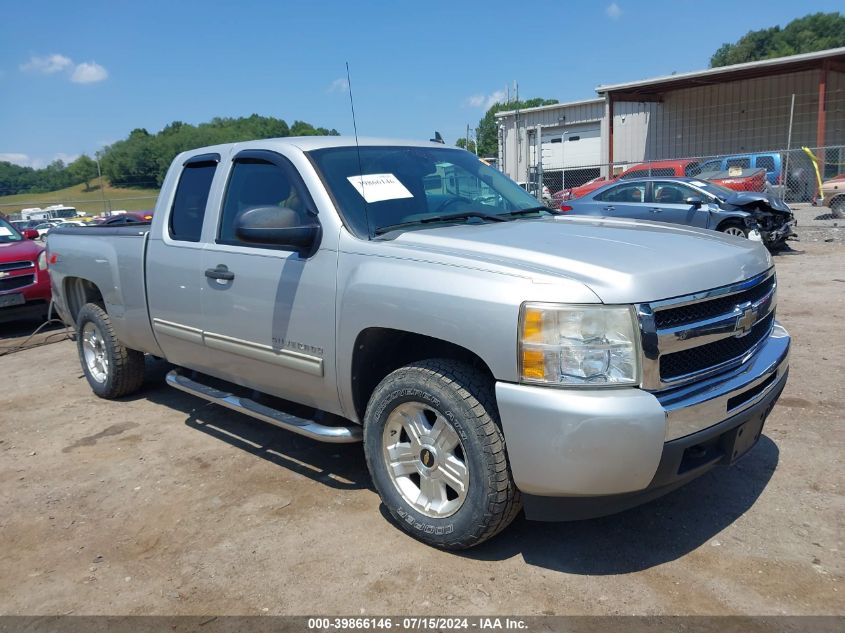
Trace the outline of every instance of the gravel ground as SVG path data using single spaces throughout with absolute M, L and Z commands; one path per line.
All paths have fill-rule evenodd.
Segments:
M 791 206 L 798 224 L 795 230 L 802 242 L 826 242 L 845 243 L 845 219 L 835 218 L 828 207 L 818 207 L 807 204 L 796 204 Z M 792 248 L 796 246 L 794 242 L 790 242 Z
M 81 374 L 73 344 L 66 341 L 0 357 L 4 385 L 0 410 L 0 614 L 642 614 L 845 614 L 843 530 L 845 523 L 842 352 L 845 347 L 845 250 L 840 244 L 804 241 L 775 258 L 781 282 L 779 317 L 795 337 L 790 380 L 758 446 L 734 468 L 716 470 L 667 497 L 616 516 L 570 524 L 538 524 L 521 519 L 493 541 L 463 554 L 439 552 L 410 539 L 389 523 L 369 480 L 360 447 L 318 444 L 204 402 L 162 385 L 163 365 L 150 362 L 147 387 L 139 394 L 116 403 L 96 399 Z

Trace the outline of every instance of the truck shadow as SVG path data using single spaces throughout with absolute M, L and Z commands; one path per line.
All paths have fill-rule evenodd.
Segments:
M 554 571 L 583 575 L 606 575 L 634 573 L 678 559 L 713 539 L 751 508 L 770 480 L 779 460 L 778 447 L 764 434 L 749 454 L 732 468 L 717 468 L 669 495 L 616 515 L 583 521 L 564 523 L 540 523 L 518 518 L 505 532 L 488 542 L 456 555 L 476 560 L 499 561 L 521 556 L 528 564 Z M 170 368 L 165 362 L 148 360 L 146 386 L 138 397 L 184 413 L 186 426 L 276 465 L 295 472 L 334 489 L 347 490 L 369 489 L 374 492 L 360 444 L 331 445 L 319 443 L 173 389 L 164 384 L 164 376 Z M 380 510 L 383 517 L 392 524 L 392 519 L 382 503 Z
M 335 489 L 344 490 L 373 489 L 360 444 L 331 444 L 320 443 L 245 415 L 205 401 L 167 386 L 164 382 L 164 376 L 172 367 L 165 362 L 148 359 L 144 389 L 136 396 L 185 414 L 184 425 L 245 452 Z
M 779 451 L 774 442 L 764 435 L 753 450 L 732 468 L 718 468 L 669 495 L 616 515 L 590 520 L 566 523 L 540 523 L 519 519 L 505 532 L 492 540 L 460 555 L 476 560 L 497 561 L 521 555 L 526 563 L 554 571 L 583 575 L 604 575 L 633 573 L 678 559 L 711 540 L 751 508 L 768 483 L 778 463 Z

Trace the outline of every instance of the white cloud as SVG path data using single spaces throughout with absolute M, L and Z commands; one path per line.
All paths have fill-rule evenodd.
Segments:
M 24 72 L 33 72 L 45 74 L 53 74 L 66 69 L 73 64 L 72 59 L 60 54 L 52 54 L 50 55 L 41 57 L 37 56 L 33 56 L 25 63 L 20 66 L 20 70 Z
M 22 166 L 31 166 L 31 159 L 28 154 L 20 153 L 16 153 L 13 152 L 9 153 L 0 153 L 0 162 L 7 162 Z
M 100 82 L 108 78 L 108 71 L 101 65 L 93 61 L 76 64 L 70 58 L 60 54 L 53 54 L 45 56 L 33 56 L 25 63 L 18 66 L 22 72 L 35 73 L 50 75 L 62 72 L 73 82 L 83 84 Z
M 349 89 L 349 84 L 347 79 L 343 78 L 338 78 L 331 83 L 327 89 L 327 93 L 343 92 L 347 92 Z
M 622 14 L 622 10 L 616 2 L 612 2 L 606 9 L 605 11 L 608 17 L 615 20 L 619 18 Z
M 488 95 L 482 94 L 473 95 L 467 98 L 464 102 L 465 106 L 487 110 L 493 105 L 504 101 L 506 97 L 506 94 L 504 90 L 498 90 Z
M 100 82 L 108 78 L 108 72 L 102 65 L 93 62 L 84 62 L 77 65 L 74 70 L 70 78 L 72 82 L 84 84 Z

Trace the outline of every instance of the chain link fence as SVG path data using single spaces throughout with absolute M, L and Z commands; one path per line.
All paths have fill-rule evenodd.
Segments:
M 765 192 L 791 203 L 813 203 L 819 196 L 819 180 L 823 181 L 845 172 L 845 144 L 820 148 L 802 148 L 749 153 L 736 153 L 666 159 L 627 164 L 621 163 L 606 163 L 574 166 L 566 169 L 544 170 L 538 166 L 531 169 L 532 191 L 539 192 L 540 181 L 555 199 L 577 198 L 612 182 L 641 177 L 690 177 L 711 181 L 735 191 Z

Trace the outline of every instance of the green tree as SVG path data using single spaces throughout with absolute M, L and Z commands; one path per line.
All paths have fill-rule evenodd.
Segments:
M 455 144 L 458 148 L 468 149 L 468 151 L 475 153 L 476 149 L 476 142 L 470 138 L 468 145 L 467 143 L 467 139 L 463 137 L 460 138 L 458 138 Z
M 534 98 L 529 100 L 512 101 L 505 103 L 497 103 L 490 107 L 480 121 L 476 131 L 478 142 L 478 155 L 484 157 L 496 156 L 498 152 L 498 135 L 495 114 L 501 111 L 506 111 L 557 104 L 559 100 L 553 99 Z
M 85 182 L 85 191 L 90 191 L 90 181 L 94 179 L 97 175 L 97 166 L 95 161 L 85 154 L 83 154 L 74 161 L 68 165 L 67 169 L 70 177 L 74 183 Z
M 717 67 L 816 51 L 845 46 L 845 16 L 838 12 L 826 13 L 819 12 L 796 19 L 790 22 L 783 28 L 776 26 L 749 32 L 734 43 L 725 43 L 711 56 L 710 67 Z

